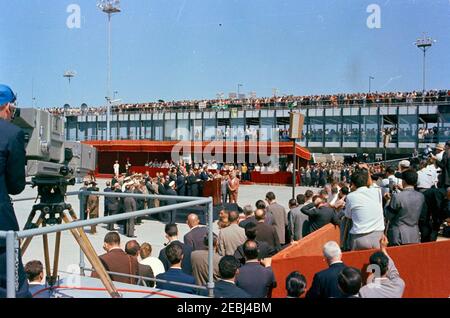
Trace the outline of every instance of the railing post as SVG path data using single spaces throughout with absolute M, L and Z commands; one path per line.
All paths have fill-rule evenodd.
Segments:
M 79 195 L 80 216 L 80 220 L 84 220 L 84 214 L 85 210 L 84 203 L 84 191 L 81 191 Z M 79 258 L 80 258 L 79 264 L 80 270 L 80 274 L 81 276 L 85 276 L 85 270 L 84 272 L 85 264 L 84 253 L 81 247 L 80 248 L 79 252 L 80 254 Z
M 7 298 L 16 298 L 16 293 L 19 287 L 18 280 L 19 280 L 18 273 L 18 261 L 16 264 L 16 260 L 18 256 L 18 248 L 16 251 L 16 240 L 18 246 L 18 242 L 16 239 L 16 233 L 13 231 L 8 231 L 6 238 L 6 265 L 7 287 Z
M 213 230 L 213 201 L 211 197 L 210 198 L 211 202 L 208 203 L 208 281 L 207 285 L 208 291 L 208 296 L 210 297 L 214 297 L 214 279 L 213 275 L 214 271 L 214 250 L 213 237 L 214 239 Z

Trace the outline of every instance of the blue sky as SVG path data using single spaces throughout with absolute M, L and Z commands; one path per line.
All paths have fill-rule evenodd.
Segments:
M 217 92 L 236 92 L 238 83 L 243 83 L 243 92 L 255 91 L 258 96 L 270 96 L 273 88 L 278 88 L 280 93 L 301 95 L 309 94 L 368 91 L 368 75 L 373 75 L 372 89 L 383 91 L 413 90 L 422 88 L 421 53 L 412 43 L 425 32 L 437 40 L 427 57 L 428 88 L 450 88 L 450 0 L 444 0 L 256 0 L 122 0 L 122 14 L 113 17 L 113 89 L 124 102 L 214 98 Z M 33 89 L 38 107 L 61 106 L 71 98 L 71 105 L 103 105 L 106 92 L 107 25 L 105 15 L 98 10 L 95 0 L 0 0 L 0 83 L 8 83 L 18 93 L 20 106 L 31 106 Z M 373 2 L 381 7 L 381 29 L 369 29 L 365 22 L 370 15 L 365 9 Z M 81 29 L 70 29 L 65 25 L 69 14 L 66 10 L 71 3 L 81 6 Z M 68 69 L 77 71 L 77 76 L 72 83 L 69 96 L 68 82 L 61 76 Z

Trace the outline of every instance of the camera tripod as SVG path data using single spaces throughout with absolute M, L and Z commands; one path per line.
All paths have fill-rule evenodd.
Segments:
M 71 205 L 64 202 L 67 185 L 72 184 L 69 180 L 62 178 L 33 178 L 32 185 L 38 187 L 38 195 L 40 199 L 39 203 L 34 205 L 25 225 L 25 230 L 30 229 L 55 225 L 65 223 L 71 223 L 77 221 L 78 219 Z M 108 292 L 114 298 L 119 298 L 120 296 L 105 268 L 101 262 L 82 227 L 69 230 L 86 256 Z M 51 287 L 57 283 L 59 259 L 61 236 L 61 232 L 56 232 L 55 245 L 53 264 L 53 272 L 51 272 L 50 261 L 48 236 L 43 234 L 43 243 L 46 273 L 47 282 Z M 22 255 L 25 253 L 33 237 L 26 238 L 21 247 Z M 33 221 L 38 213 L 40 213 L 36 221 Z

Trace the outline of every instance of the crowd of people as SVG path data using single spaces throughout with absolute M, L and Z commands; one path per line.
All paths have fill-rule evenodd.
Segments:
M 259 98 L 255 97 L 204 100 L 165 101 L 161 100 L 157 102 L 132 104 L 123 104 L 111 107 L 114 113 L 138 112 L 159 112 L 168 111 L 176 109 L 183 110 L 191 110 L 207 108 L 214 109 L 221 109 L 229 107 L 243 107 L 247 109 L 257 109 L 273 107 L 286 107 L 325 106 L 358 105 L 389 104 L 402 103 L 427 102 L 446 101 L 450 100 L 450 90 L 430 90 L 423 93 L 419 91 L 405 92 L 387 92 L 326 94 L 320 95 L 292 96 L 276 96 Z M 95 115 L 100 115 L 105 114 L 107 110 L 105 106 L 99 107 L 89 107 L 85 105 L 84 107 L 76 108 L 53 107 L 48 109 L 51 113 L 55 114 L 71 116 L 76 116 L 84 114 Z
M 273 289 L 283 282 L 288 297 L 325 298 L 346 298 L 350 297 L 373 298 L 401 298 L 406 285 L 388 252 L 387 247 L 435 241 L 441 230 L 443 235 L 449 235 L 450 214 L 449 199 L 450 187 L 450 140 L 444 145 L 439 145 L 422 160 L 401 160 L 397 166 L 386 166 L 380 163 L 370 165 L 366 163 L 346 164 L 323 164 L 302 170 L 302 178 L 311 179 L 311 187 L 288 202 L 288 210 L 278 202 L 275 193 L 270 191 L 253 205 L 221 207 L 217 220 L 218 232 L 213 234 L 214 297 L 259 298 L 271 297 Z M 104 248 L 107 252 L 99 257 L 107 270 L 132 276 L 110 276 L 115 281 L 150 286 L 190 294 L 207 296 L 209 229 L 200 223 L 200 216 L 191 212 L 185 219 L 190 231 L 180 240 L 178 227 L 172 217 L 165 226 L 166 244 L 157 257 L 152 255 L 152 246 L 148 243 L 139 244 L 136 240 L 128 241 L 122 249 L 119 235 L 112 225 L 104 240 Z M 328 224 L 332 224 L 340 228 L 341 235 L 340 244 L 331 240 L 323 246 L 323 252 L 328 268 L 315 274 L 310 283 L 300 271 L 291 272 L 287 277 L 275 277 L 270 261 L 274 255 Z M 169 195 L 177 195 L 178 170 L 174 167 L 167 177 L 159 176 L 155 185 L 143 176 L 114 176 L 110 191 L 121 191 L 122 186 L 127 191 L 146 190 L 149 182 L 155 190 L 159 188 L 168 191 L 163 183 L 169 184 Z M 367 281 L 363 282 L 360 269 L 347 266 L 342 260 L 342 252 L 347 251 L 371 250 L 375 250 L 367 260 L 370 265 L 378 266 L 380 273 L 370 275 Z M 175 204 L 169 200 L 136 200 L 133 206 L 124 210 L 129 212 L 160 204 Z M 25 267 L 30 282 L 43 280 L 42 264 L 35 262 Z M 114 213 L 110 206 L 117 206 L 117 202 L 105 201 L 105 214 Z M 209 172 L 199 169 L 192 177 L 200 179 L 200 174 Z M 232 189 L 232 180 L 237 176 L 232 172 L 227 184 Z M 90 214 L 89 196 L 87 206 Z M 318 175 L 315 180 L 310 175 Z

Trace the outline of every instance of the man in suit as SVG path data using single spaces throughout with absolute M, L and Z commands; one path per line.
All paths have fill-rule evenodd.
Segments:
M 255 218 L 253 209 L 251 205 L 245 205 L 243 209 L 245 217 L 239 224 L 240 227 L 245 228 L 246 224 L 252 222 L 256 224 L 257 223 Z
M 123 200 L 121 198 L 117 197 L 110 197 L 108 201 L 108 205 L 107 208 L 109 212 L 109 215 L 114 215 L 118 214 L 122 212 L 123 204 L 122 205 Z M 121 187 L 119 183 L 116 183 L 113 187 L 113 192 L 118 193 L 122 193 Z M 109 223 L 107 227 L 108 232 L 109 231 L 113 231 L 114 229 L 114 223 Z
M 265 219 L 266 211 L 262 209 L 257 209 L 255 212 L 255 218 L 257 222 L 256 231 L 256 240 L 260 242 L 266 242 L 271 250 L 278 251 L 281 249 L 278 236 L 274 227 L 265 223 Z
M 131 240 L 126 243 L 125 247 L 125 251 L 127 255 L 134 257 L 137 261 L 139 254 L 140 250 L 140 246 L 138 242 L 135 240 Z M 138 272 L 139 276 L 146 278 L 155 278 L 153 271 L 151 267 L 152 266 L 142 264 L 138 262 Z M 154 281 L 146 280 L 142 280 L 141 285 L 150 287 L 154 287 L 155 283 Z
M 104 201 L 104 216 L 108 216 L 111 215 L 110 212 L 109 207 L 113 201 L 113 197 L 105 196 Z M 111 188 L 111 183 L 110 181 L 106 181 L 106 188 L 102 191 L 107 192 L 112 192 L 114 191 L 112 187 Z
M 288 214 L 288 218 L 289 228 L 291 232 L 291 237 L 293 241 L 297 241 L 304 237 L 305 232 L 306 234 L 305 228 L 309 224 L 305 224 L 308 219 L 306 215 L 301 212 L 301 209 L 305 203 L 305 197 L 303 194 L 299 194 L 296 199 L 290 199 L 289 204 L 290 211 Z
M 255 241 L 258 247 L 258 260 L 262 260 L 269 257 L 273 256 L 276 252 L 276 250 L 270 247 L 268 243 L 264 241 L 259 241 L 255 238 L 257 238 L 257 223 L 249 222 L 245 227 L 245 233 L 248 240 Z M 234 255 L 241 265 L 244 265 L 246 261 L 244 250 L 244 244 L 238 247 L 235 252 Z
M 186 196 L 186 179 L 183 172 L 182 171 L 178 171 L 177 173 L 176 186 L 177 192 L 179 196 Z
M 159 258 L 163 264 L 166 271 L 170 268 L 170 263 L 164 250 L 173 243 L 177 243 L 181 245 L 183 249 L 183 255 L 184 255 L 181 266 L 184 273 L 191 275 L 192 273 L 191 255 L 192 251 L 191 247 L 186 244 L 183 244 L 178 238 L 178 229 L 176 224 L 167 224 L 165 227 L 165 236 L 168 241 L 165 248 L 161 249 L 159 254 Z
M 228 255 L 234 255 L 236 248 L 245 242 L 246 238 L 244 229 L 238 225 L 239 214 L 235 211 L 230 211 L 228 217 L 230 225 L 227 227 L 221 229 L 219 233 L 219 254 L 223 256 Z
M 125 220 L 124 227 L 124 232 L 127 237 L 135 237 L 135 218 L 129 218 L 131 219 Z M 136 200 L 134 197 L 125 197 L 124 200 L 124 213 L 137 211 L 137 207 Z M 125 193 L 129 193 L 130 194 L 134 193 L 134 187 L 132 184 L 128 184 L 127 186 L 126 184 L 126 189 Z
M 9 122 L 14 118 L 16 110 L 14 105 L 16 98 L 11 89 L 5 85 L 0 85 L 0 190 L 0 231 L 18 231 L 19 227 L 9 195 L 18 195 L 25 189 L 25 165 L 26 161 L 25 146 L 25 138 L 22 130 Z M 0 298 L 6 297 L 6 239 L 0 239 Z M 19 289 L 16 293 L 16 297 L 30 297 L 27 280 L 23 266 L 20 251 L 18 255 L 19 261 L 18 267 L 19 279 Z
M 188 177 L 187 182 L 189 186 L 190 192 L 190 196 L 197 197 L 199 197 L 200 193 L 199 190 L 200 192 L 199 186 L 200 180 L 198 176 L 198 170 L 195 170 L 195 172 L 191 171 L 189 176 Z
M 269 225 L 274 225 L 274 221 L 272 213 L 269 211 L 267 211 L 267 205 L 266 201 L 262 200 L 258 200 L 255 204 L 256 209 L 261 209 L 266 211 L 265 218 L 265 223 Z
M 192 213 L 188 215 L 186 222 L 190 229 L 190 231 L 185 235 L 183 240 L 185 244 L 191 247 L 193 251 L 200 250 L 208 250 L 208 246 L 204 244 L 204 237 L 208 235 L 208 227 L 200 225 L 200 221 L 197 214 Z
M 83 210 L 81 211 L 80 212 L 80 218 L 85 219 L 87 219 L 88 216 L 86 210 L 87 212 L 87 206 L 88 196 L 84 195 L 83 198 L 82 202 L 83 206 Z M 81 186 L 79 190 L 80 192 L 84 191 L 87 191 L 89 187 L 89 181 L 85 180 L 82 187 Z M 78 198 L 80 201 L 82 197 L 81 194 L 78 194 Z M 81 207 L 80 208 L 81 210 Z
M 121 273 L 129 275 L 139 275 L 139 269 L 137 259 L 128 255 L 121 249 L 120 244 L 120 235 L 116 232 L 110 232 L 105 235 L 103 249 L 107 252 L 99 257 L 107 272 L 112 272 Z M 110 277 L 114 281 L 131 284 L 136 284 L 137 280 L 134 278 L 127 277 L 111 274 Z M 94 271 L 91 276 L 95 278 L 99 278 L 98 274 Z
M 209 264 L 208 259 L 209 253 L 207 249 L 209 242 L 208 235 L 204 235 L 203 244 L 204 248 L 193 251 L 191 255 L 191 259 L 193 275 L 195 279 L 197 285 L 201 286 L 205 286 L 208 282 L 209 274 Z M 218 253 L 218 240 L 216 235 L 214 233 L 213 242 L 214 253 L 213 258 L 213 264 L 214 274 L 213 272 L 214 281 L 218 280 L 220 276 L 218 267 L 221 257 Z
M 164 273 L 157 275 L 157 279 L 169 281 L 195 285 L 195 281 L 194 277 L 183 272 L 181 265 L 184 256 L 183 253 L 183 246 L 178 242 L 174 242 L 168 246 L 163 250 L 171 267 Z M 156 287 L 162 289 L 174 291 L 183 293 L 194 294 L 196 293 L 196 289 L 192 287 L 182 286 L 173 284 L 166 282 L 157 282 Z
M 401 279 L 398 271 L 393 261 L 387 253 L 388 239 L 383 235 L 380 241 L 381 250 L 372 254 L 369 260 L 369 264 L 378 268 L 380 277 L 377 277 L 373 274 L 369 275 L 367 281 L 367 285 L 363 286 L 359 291 L 359 296 L 362 298 L 402 298 L 405 286 L 405 282 Z
M 418 175 L 414 170 L 407 170 L 402 172 L 401 176 L 403 191 L 397 193 L 393 193 L 392 199 L 390 193 L 385 193 L 385 198 L 388 199 L 386 209 L 386 218 L 389 222 L 388 233 L 388 238 L 392 245 L 403 245 L 407 244 L 420 243 L 421 241 L 419 229 L 419 225 L 425 222 L 427 215 L 427 206 L 425 200 L 425 196 L 421 193 L 415 190 L 414 187 L 417 183 Z
M 230 173 L 230 178 L 228 181 L 228 188 L 230 199 L 230 203 L 237 203 L 238 198 L 239 186 L 239 182 L 240 184 L 239 178 L 237 178 L 235 170 Z
M 215 283 L 214 292 L 214 298 L 251 298 L 251 296 L 241 288 L 237 287 L 235 282 L 237 274 L 239 273 L 239 264 L 233 256 L 225 256 L 220 259 L 219 266 L 220 280 Z
M 266 199 L 268 203 L 267 212 L 272 214 L 274 222 L 274 226 L 278 235 L 280 244 L 283 245 L 286 243 L 285 238 L 285 231 L 288 224 L 287 214 L 283 206 L 282 206 L 276 202 L 276 198 L 274 192 L 268 192 L 266 195 Z
M 326 259 L 329 268 L 321 271 L 315 274 L 311 288 L 307 291 L 306 298 L 340 298 L 345 296 L 344 292 L 338 287 L 338 278 L 342 270 L 347 266 L 341 261 L 342 253 L 338 244 L 333 241 L 328 241 L 323 248 L 323 254 Z
M 169 184 L 168 189 L 166 189 L 166 191 L 165 195 L 170 196 L 177 196 L 177 192 L 175 191 L 176 183 L 175 181 L 170 181 Z M 168 223 L 170 224 L 175 223 L 176 219 L 176 209 L 170 211 Z M 167 206 L 174 205 L 178 203 L 176 199 L 169 199 L 165 201 L 165 205 Z M 166 216 L 168 215 L 166 213 L 162 213 Z
M 239 270 L 239 275 L 237 275 L 236 285 L 241 288 L 253 297 L 256 298 L 270 298 L 271 296 L 272 289 L 276 287 L 276 283 L 273 271 L 270 266 L 270 262 L 266 259 L 260 262 L 258 259 L 258 245 L 255 241 L 247 240 L 244 244 L 244 253 L 246 260 L 245 265 L 241 266 Z
M 308 234 L 313 232 L 330 223 L 336 225 L 340 222 L 337 215 L 333 209 L 329 207 L 327 203 L 325 198 L 317 196 L 312 203 L 306 205 L 301 208 L 300 211 L 309 217 L 309 232 Z
M 87 209 L 86 207 L 87 216 L 89 216 L 89 219 L 98 218 L 99 216 L 99 196 L 90 194 L 88 197 L 87 202 Z M 87 190 L 87 191 L 98 192 L 99 190 L 95 181 L 90 182 L 90 186 Z M 95 224 L 91 227 L 91 234 L 95 234 L 97 233 Z

